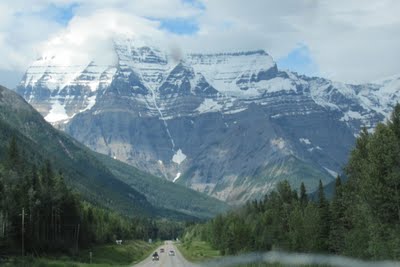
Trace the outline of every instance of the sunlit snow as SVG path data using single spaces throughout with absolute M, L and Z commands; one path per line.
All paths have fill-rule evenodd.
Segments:
M 360 113 L 353 111 L 349 110 L 351 111 L 346 112 L 342 118 L 341 117 L 340 121 L 348 121 L 352 119 L 362 119 L 363 117 Z
M 338 173 L 334 171 L 329 169 L 329 168 L 324 167 L 325 170 L 331 175 L 336 178 L 338 175 Z
M 69 117 L 67 114 L 64 106 L 60 104 L 60 103 L 57 99 L 53 104 L 48 114 L 45 118 L 45 120 L 51 123 L 69 119 Z
M 209 98 L 205 99 L 204 100 L 196 110 L 200 112 L 200 113 L 211 112 L 217 112 L 221 110 L 222 108 L 222 106 L 212 99 L 207 99 Z
M 176 176 L 173 180 L 173 182 L 175 182 L 180 178 L 181 174 L 179 171 Z
M 82 112 L 88 110 L 89 110 L 95 105 L 96 101 L 96 95 L 94 95 L 92 96 L 88 98 L 87 97 L 88 105 L 84 109 L 79 112 Z
M 280 150 L 281 150 L 285 149 L 286 145 L 285 140 L 282 138 L 278 138 L 276 139 L 272 139 L 270 140 L 271 144 L 272 145 Z
M 172 161 L 178 164 L 180 164 L 186 159 L 186 155 L 183 153 L 181 149 L 179 149 L 174 155 L 172 159 Z
M 311 141 L 309 139 L 305 138 L 301 138 L 298 140 L 302 143 L 306 144 L 307 145 L 311 145 Z

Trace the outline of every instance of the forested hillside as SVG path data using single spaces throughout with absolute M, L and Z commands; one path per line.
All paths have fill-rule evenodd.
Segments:
M 124 217 L 116 213 L 92 205 L 81 200 L 80 196 L 65 184 L 63 174 L 53 168 L 48 160 L 42 162 L 38 165 L 29 162 L 24 155 L 24 150 L 18 146 L 16 139 L 12 138 L 9 143 L 5 158 L 0 164 L 0 251 L 4 254 L 16 254 L 22 250 L 24 254 L 40 255 L 44 253 L 55 252 L 74 253 L 79 248 L 95 244 L 100 244 L 114 241 L 116 239 L 164 239 L 175 238 L 184 224 L 157 220 L 158 221 L 138 216 L 132 218 Z
M 373 133 L 368 133 L 365 129 L 361 132 L 345 169 L 348 180 L 343 184 L 339 176 L 336 180 L 334 197 L 329 201 L 325 196 L 323 186 L 320 182 L 317 201 L 309 200 L 304 185 L 298 191 L 290 187 L 288 182 L 281 182 L 275 191 L 268 195 L 261 201 L 254 201 L 239 209 L 217 217 L 205 224 L 193 226 L 185 234 L 185 241 L 189 242 L 194 239 L 201 239 L 210 243 L 223 254 L 236 254 L 249 251 L 281 250 L 303 252 L 331 253 L 369 259 L 393 259 L 398 260 L 400 256 L 400 105 L 397 104 L 388 123 L 378 125 Z
M 4 159 L 9 140 L 13 137 L 23 150 L 24 159 L 28 162 L 40 165 L 48 159 L 54 169 L 62 171 L 67 185 L 71 186 L 81 194 L 82 198 L 93 204 L 110 209 L 131 217 L 146 216 L 161 218 L 170 218 L 174 220 L 192 220 L 198 218 L 210 217 L 229 208 L 226 204 L 213 198 L 207 196 L 140 171 L 123 163 L 112 160 L 106 156 L 102 156 L 90 150 L 69 136 L 55 129 L 44 120 L 42 116 L 14 92 L 0 86 L 0 160 Z

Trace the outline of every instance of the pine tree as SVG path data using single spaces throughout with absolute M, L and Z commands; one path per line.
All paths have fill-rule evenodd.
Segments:
M 10 140 L 8 148 L 7 155 L 6 167 L 9 169 L 20 171 L 19 169 L 20 163 L 20 155 L 17 144 L 16 138 L 14 135 Z
M 391 119 L 388 125 L 390 127 L 397 137 L 400 142 L 400 104 L 397 104 L 394 109 L 394 110 L 391 115 Z
M 329 203 L 325 197 L 324 188 L 321 180 L 319 181 L 318 194 L 318 202 L 317 204 L 318 206 L 320 222 L 318 232 L 319 233 L 318 238 L 318 249 L 321 251 L 327 251 L 328 249 L 328 244 L 330 228 L 330 220 Z
M 303 208 L 307 205 L 308 201 L 308 198 L 305 186 L 303 182 L 302 181 L 300 188 L 300 203 Z
M 329 250 L 335 253 L 339 253 L 343 250 L 344 246 L 344 237 L 346 229 L 345 228 L 345 205 L 343 199 L 343 195 L 342 184 L 340 176 L 336 177 L 334 195 L 331 205 L 331 222 L 329 240 Z

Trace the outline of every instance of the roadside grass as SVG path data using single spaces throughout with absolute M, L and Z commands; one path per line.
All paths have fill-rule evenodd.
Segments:
M 291 265 L 276 263 L 251 263 L 253 264 L 242 265 L 234 266 L 237 267 L 329 267 L 331 266 L 325 265 Z
M 189 261 L 198 263 L 218 258 L 223 257 L 220 252 L 212 248 L 207 242 L 196 240 L 192 240 L 182 243 L 176 243 L 177 247 L 184 257 Z M 252 264 L 237 265 L 233 267 L 296 267 L 330 267 L 327 265 L 290 265 L 278 263 L 250 263 Z
M 325 265 L 324 266 L 320 265 L 286 265 L 278 263 L 255 263 L 251 264 L 235 266 L 236 267 L 296 267 L 330 267 Z
M 79 262 L 89 263 L 90 259 L 89 257 L 89 253 L 92 252 L 92 263 L 98 264 L 121 265 L 127 265 L 138 262 L 142 260 L 151 254 L 161 243 L 158 242 L 150 244 L 146 242 L 142 241 L 126 241 L 121 245 L 111 244 L 96 246 L 91 249 L 83 250 L 79 255 Z
M 203 241 L 193 240 L 193 241 L 182 243 L 176 243 L 177 247 L 182 254 L 188 261 L 195 262 L 199 262 L 216 258 L 221 256 L 219 251 L 214 249 L 207 243 Z
M 85 267 L 93 266 L 94 267 L 124 267 L 131 266 L 136 263 L 139 262 L 149 256 L 160 244 L 160 242 L 150 244 L 146 242 L 134 240 L 136 241 L 125 241 L 122 245 L 110 244 L 96 246 L 91 249 L 86 249 L 81 251 L 78 256 L 74 257 L 63 256 L 55 258 L 39 258 L 27 257 L 23 258 L 19 257 L 12 259 L 3 265 L 0 262 L 0 266 L 11 267 Z M 92 264 L 90 264 L 90 258 L 89 253 L 92 252 Z

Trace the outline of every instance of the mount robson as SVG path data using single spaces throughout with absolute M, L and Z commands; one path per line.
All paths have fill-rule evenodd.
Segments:
M 303 181 L 309 191 L 314 191 L 320 179 L 325 184 L 331 183 L 342 168 L 362 126 L 370 130 L 379 122 L 384 121 L 400 98 L 400 75 L 370 84 L 353 85 L 335 82 L 322 78 L 305 76 L 289 71 L 279 70 L 271 56 L 263 50 L 228 53 L 201 54 L 186 54 L 179 58 L 153 44 L 145 43 L 126 38 L 116 38 L 111 47 L 115 60 L 105 63 L 94 58 L 85 62 L 63 62 L 61 54 L 47 52 L 29 67 L 16 91 L 51 123 L 95 151 L 112 157 L 144 171 L 171 181 L 177 186 L 182 185 L 210 195 L 233 204 L 239 204 L 254 198 L 260 198 L 273 189 L 278 182 L 287 179 L 296 189 Z

